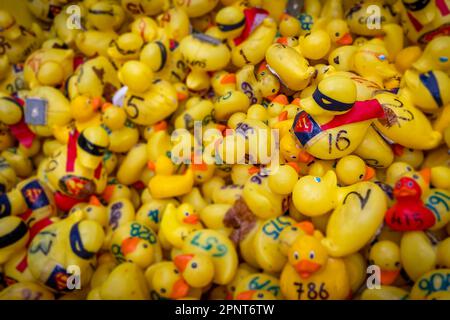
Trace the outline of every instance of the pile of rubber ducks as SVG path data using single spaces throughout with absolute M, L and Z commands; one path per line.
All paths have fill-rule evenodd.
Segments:
M 243 300 L 408 299 L 450 299 L 450 2 L 443 0 L 306 0 L 302 1 L 230 0 L 33 0 L 25 1 L 0 1 L 0 299 L 239 299 Z

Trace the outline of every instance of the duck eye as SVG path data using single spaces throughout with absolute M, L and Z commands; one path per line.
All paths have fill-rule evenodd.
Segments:
M 193 269 L 197 268 L 197 262 L 196 264 L 195 262 L 191 264 L 191 266 Z
M 176 269 L 174 269 L 175 274 L 178 274 L 180 272 Z
M 398 267 L 400 267 L 400 265 L 401 267 L 400 262 L 395 262 L 395 266 Z
M 263 72 L 261 72 L 260 76 L 261 74 L 261 76 L 265 75 L 265 74 L 264 70 Z
M 310 259 L 314 259 L 315 257 L 315 252 L 314 251 L 310 251 L 309 256 Z
M 274 94 L 276 90 L 274 89 L 272 89 L 272 91 Z
M 299 259 L 299 255 L 298 252 L 294 252 L 293 257 L 294 255 L 294 259 L 298 260 Z
M 261 293 L 260 293 L 256 296 L 259 298 L 263 298 L 263 294 Z
M 364 175 L 362 173 L 359 177 L 359 179 L 363 179 Z
M 448 62 L 448 60 L 449 60 L 447 56 L 441 56 L 440 58 L 439 56 L 439 61 L 443 63 Z
M 321 182 L 321 178 L 319 177 L 314 177 L 314 180 L 317 182 Z
M 165 293 L 166 291 L 166 289 L 165 288 L 161 288 L 160 291 L 161 293 Z
M 144 248 L 148 248 L 148 245 L 146 244 L 143 245 Z
M 336 37 L 339 37 L 340 35 L 339 31 L 338 33 L 337 31 L 335 34 Z
M 413 178 L 417 180 L 418 178 L 419 180 L 419 177 L 416 173 L 415 175 L 414 173 Z
M 378 59 L 382 61 L 386 60 L 386 56 L 382 54 L 380 55 L 378 55 Z
M 408 171 L 412 171 L 412 168 L 408 166 L 409 167 L 406 167 L 407 172 Z
M 189 212 L 185 212 L 185 216 L 189 216 Z

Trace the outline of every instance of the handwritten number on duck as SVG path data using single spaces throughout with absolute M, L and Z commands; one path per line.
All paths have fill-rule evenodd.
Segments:
M 362 211 L 365 207 L 370 197 L 370 196 L 372 189 L 368 189 L 365 196 L 364 197 L 359 193 L 356 191 L 349 192 L 345 197 L 343 203 L 344 205 L 346 202 L 348 197 L 353 194 L 357 196 L 360 202 L 361 208 Z
M 306 289 L 307 298 L 311 300 L 315 300 L 318 298 L 322 299 L 320 300 L 325 300 L 329 298 L 329 293 L 325 288 L 325 283 L 321 283 L 318 290 L 316 285 L 314 282 L 310 282 L 306 284 L 307 291 Z M 294 282 L 294 285 L 297 286 L 298 300 L 300 300 L 304 292 L 305 294 L 304 284 L 305 283 Z
M 48 231 L 44 231 L 39 234 L 42 236 L 42 240 L 32 247 L 30 247 L 29 251 L 32 255 L 40 251 L 46 256 L 47 256 L 50 251 L 53 244 L 53 240 L 56 236 L 56 234 Z M 47 237 L 47 235 L 51 237 L 49 240 Z
M 218 252 L 212 253 L 212 257 L 220 257 L 224 256 L 227 252 L 227 248 L 225 244 L 220 243 L 218 239 L 216 237 L 212 236 L 206 237 L 206 238 L 203 243 L 201 238 L 202 234 L 203 233 L 199 232 L 192 238 L 191 243 L 193 245 L 202 249 L 206 251 L 210 251 L 214 249 Z
M 132 95 L 129 99 L 127 103 L 127 106 L 132 109 L 134 110 L 132 111 L 134 112 L 130 113 L 130 109 L 126 109 L 128 110 L 128 116 L 132 119 L 136 119 L 139 115 L 139 110 L 136 104 L 134 102 L 133 104 L 133 99 L 141 101 L 144 101 L 144 99 L 140 97 Z
M 330 155 L 332 153 L 333 145 L 334 145 L 337 150 L 342 151 L 343 151 L 349 148 L 351 144 L 350 140 L 347 137 L 343 136 L 349 133 L 345 130 L 340 130 L 337 134 L 335 140 L 332 133 L 329 133 L 328 136 L 329 147 L 329 151 Z

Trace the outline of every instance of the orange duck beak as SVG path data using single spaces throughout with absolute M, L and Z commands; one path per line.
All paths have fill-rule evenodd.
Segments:
M 336 41 L 338 44 L 343 45 L 349 45 L 353 43 L 353 39 L 350 33 L 346 33 L 343 37 Z
M 236 296 L 236 300 L 252 300 L 252 298 L 254 294 L 256 291 L 254 290 L 248 290 L 240 293 Z
M 301 260 L 300 262 L 295 265 L 295 269 L 302 279 L 306 279 L 310 277 L 310 276 L 321 268 L 321 265 L 312 261 L 306 260 Z
M 400 270 L 389 271 L 385 270 L 381 270 L 380 279 L 382 285 L 391 285 L 395 280 L 399 274 L 400 272 Z
M 199 220 L 199 216 L 196 214 L 193 214 L 189 215 L 190 216 L 184 218 L 183 221 L 184 223 L 191 224 L 196 224 Z
M 174 259 L 174 263 L 179 270 L 180 272 L 184 272 L 189 262 L 190 261 L 191 261 L 194 255 L 192 254 L 183 254 L 176 256 Z
M 121 245 L 121 250 L 123 254 L 123 255 L 127 256 L 126 255 L 135 251 L 140 241 L 140 238 L 134 237 L 132 237 L 124 239 Z
M 364 181 L 368 181 L 372 179 L 375 175 L 375 171 L 372 167 L 366 166 L 366 169 L 365 174 L 363 179 Z
M 175 282 L 172 288 L 172 293 L 171 291 L 170 298 L 173 299 L 179 299 L 183 298 L 187 295 L 189 290 L 189 286 L 183 278 L 181 278 Z
M 235 84 L 236 82 L 236 75 L 232 73 L 224 75 L 220 81 L 221 84 Z

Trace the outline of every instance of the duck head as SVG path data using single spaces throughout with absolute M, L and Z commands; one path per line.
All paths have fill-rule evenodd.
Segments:
M 335 75 L 331 74 L 330 76 L 326 77 L 319 83 L 312 96 L 300 100 L 300 104 L 305 111 L 313 116 L 328 115 L 330 116 L 344 113 L 350 110 L 355 102 L 357 93 L 356 86 L 352 80 L 341 75 Z
M 178 255 L 174 258 L 174 262 L 186 282 L 191 286 L 195 288 L 201 288 L 205 287 L 210 284 L 213 279 L 214 275 L 214 267 L 213 263 L 209 257 L 203 254 L 182 254 Z
M 383 240 L 378 242 L 374 244 L 370 250 L 369 259 L 371 264 L 379 266 L 381 270 L 380 280 L 382 285 L 391 285 L 395 280 L 399 274 L 401 269 L 400 256 L 400 250 L 399 246 L 395 243 L 391 241 L 387 240 Z
M 182 223 L 194 225 L 198 223 L 199 221 L 199 216 L 194 210 L 193 205 L 186 203 L 180 205 L 177 209 L 177 214 L 176 214 L 178 221 Z
M 289 250 L 288 258 L 289 262 L 295 269 L 299 275 L 302 279 L 306 279 L 325 266 L 328 258 L 328 254 L 326 250 L 322 245 L 319 239 L 313 236 L 309 235 L 303 235 L 297 239 Z

